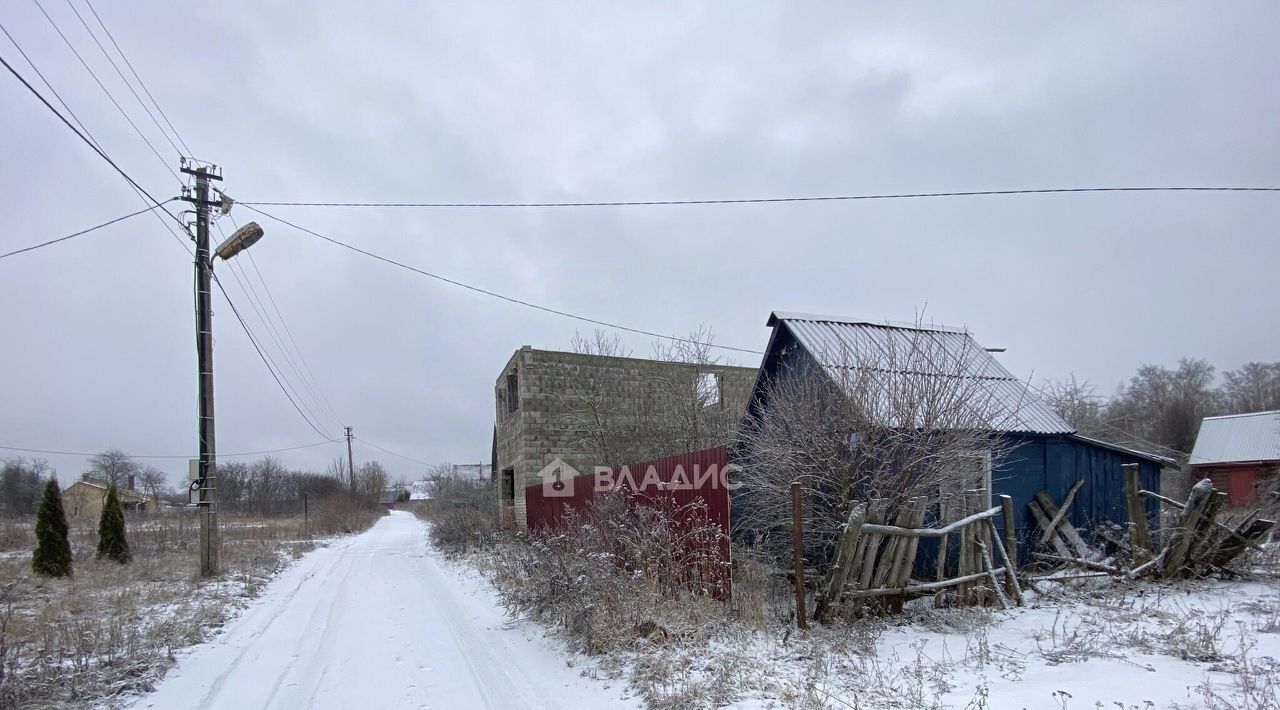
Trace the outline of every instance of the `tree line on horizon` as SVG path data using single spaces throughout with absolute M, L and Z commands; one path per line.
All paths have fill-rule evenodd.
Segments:
M 1251 362 L 1235 370 L 1224 371 L 1219 379 L 1215 367 L 1205 359 L 1183 358 L 1173 367 L 1145 364 L 1110 397 L 1101 396 L 1093 383 L 1077 380 L 1074 375 L 1062 380 L 1049 380 L 1041 388 L 1042 398 L 1083 435 L 1170 457 L 1184 464 L 1194 445 L 1201 421 L 1206 417 L 1274 410 L 1280 409 L 1280 362 Z
M 378 461 L 363 462 L 351 476 L 345 459 L 334 459 L 323 473 L 290 469 L 276 458 L 265 456 L 252 462 L 233 461 L 218 465 L 219 508 L 227 512 L 263 514 L 293 513 L 301 512 L 304 499 L 316 501 L 350 492 L 358 500 L 376 504 L 390 477 Z M 119 489 L 125 486 L 131 474 L 140 490 L 156 499 L 180 506 L 188 503 L 188 492 L 184 484 L 181 488 L 169 487 L 165 474 L 157 469 L 140 463 L 119 449 L 109 449 L 90 458 L 86 477 Z M 56 477 L 56 471 L 43 459 L 12 458 L 4 460 L 0 466 L 0 519 L 29 517 L 37 512 L 45 484 Z

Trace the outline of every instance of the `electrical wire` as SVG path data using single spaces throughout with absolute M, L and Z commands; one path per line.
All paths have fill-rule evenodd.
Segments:
M 144 189 L 94 142 L 78 129 L 64 116 L 1 55 L 0 63 L 12 74 L 65 125 L 112 167 L 132 186 L 154 205 L 181 225 L 185 232 L 185 227 L 177 217 L 163 209 L 163 204 Z
M 101 42 L 96 34 L 75 6 L 71 0 L 67 0 L 67 4 L 108 61 L 112 67 L 155 125 L 165 139 L 171 146 L 176 154 L 181 156 L 182 152 L 168 134 L 142 99 Z M 97 19 L 101 25 L 101 18 Z
M 90 0 L 84 1 L 94 15 L 116 49 L 145 93 L 155 106 L 157 110 L 186 152 L 186 157 L 190 157 L 194 154 L 149 90 L 147 86 L 143 81 L 97 12 Z
M 292 365 L 289 355 L 274 332 L 271 325 L 266 319 L 256 298 L 245 285 L 244 281 L 237 272 L 233 262 L 226 262 L 229 267 L 234 278 L 251 305 L 258 317 L 266 326 L 269 335 L 278 348 L 284 353 L 286 364 L 290 364 L 296 376 L 301 377 L 296 367 Z M 302 409 L 305 409 L 310 418 L 318 424 L 321 422 L 321 417 L 317 416 L 314 409 L 306 402 L 299 389 L 289 378 L 273 357 L 264 352 L 264 356 L 279 375 L 285 386 L 290 389 Z M 322 435 L 331 438 L 325 431 Z M 259 342 L 263 345 L 265 350 L 265 343 Z
M 250 329 L 216 274 L 211 273 L 214 282 L 218 287 L 260 358 L 267 367 L 274 380 L 298 413 L 315 432 L 325 439 L 336 442 L 337 440 L 321 430 L 303 411 L 303 410 L 290 394 L 273 367 Z
M 314 386 L 314 391 L 318 393 L 322 404 L 335 419 L 341 420 L 335 409 L 330 402 L 303 353 L 293 336 L 291 331 L 271 292 L 267 281 L 262 274 L 251 251 L 246 251 L 249 261 L 261 284 L 285 332 L 297 355 L 299 360 Z
M 283 448 L 267 450 L 218 454 L 219 459 L 279 453 L 339 443 L 331 440 Z M 0 450 L 4 450 L 55 455 L 80 456 L 96 456 L 98 452 L 48 450 L 0 445 Z M 129 458 L 142 459 L 187 459 L 198 458 L 198 455 L 157 455 L 153 454 L 137 455 L 130 454 Z
M 416 458 L 403 455 L 380 446 L 358 436 L 352 437 L 360 441 L 364 444 L 383 452 L 399 458 L 426 466 L 430 466 L 435 465 Z
M 759 355 L 764 353 L 757 350 L 731 346 L 705 343 L 689 338 L 663 334 L 579 315 L 516 298 L 475 286 L 417 268 L 396 260 L 368 251 L 270 214 L 246 203 L 238 203 L 270 219 L 300 231 L 376 260 L 434 279 L 475 292 L 529 308 L 611 329 L 682 343 L 712 347 L 723 350 Z
M 59 27 L 56 22 L 43 7 L 38 0 L 32 0 L 37 6 L 67 46 L 129 124 L 157 158 L 181 185 L 182 180 L 151 142 L 140 129 L 107 88 Z
M 651 200 L 540 202 L 316 202 L 292 201 L 242 201 L 237 203 L 246 206 L 289 206 L 361 208 L 557 208 L 715 205 L 884 200 L 958 197 L 1027 195 L 1036 194 L 1127 192 L 1280 192 L 1280 187 L 1250 186 L 1122 186 L 1118 187 L 1078 187 L 898 193 L 750 198 Z
M 74 111 L 64 99 L 39 68 L 26 53 L 22 47 L 7 29 L 0 23 L 0 29 L 8 38 L 24 59 L 71 118 L 79 127 L 83 134 L 81 138 L 86 139 L 90 146 L 110 163 L 110 159 L 106 157 L 101 145 Z M 168 222 L 153 212 L 157 220 L 159 220 L 166 229 L 184 248 L 190 254 L 194 254 L 185 244 Z M 150 197 L 135 183 L 126 175 L 121 171 L 121 174 L 128 180 L 130 187 L 144 203 L 148 202 Z M 162 211 L 173 220 L 183 227 L 185 234 L 185 227 L 180 220 L 166 209 Z M 20 76 L 17 77 L 30 89 L 33 88 Z M 37 98 L 41 99 L 48 107 L 50 105 L 37 93 Z M 7 68 L 9 66 L 7 62 L 4 62 Z M 119 172 L 120 170 L 118 167 L 113 164 Z M 14 71 L 11 66 L 9 71 Z M 62 122 L 66 123 L 65 118 Z M 173 201 L 168 199 L 166 202 Z M 189 233 L 187 238 L 190 239 Z M 0 61 L 4 61 L 1 57 Z
M 5 253 L 0 255 L 0 259 L 31 251 L 75 238 L 142 214 L 157 209 L 156 206 L 148 207 L 77 232 L 61 237 Z M 170 198 L 166 203 L 176 200 L 178 198 Z

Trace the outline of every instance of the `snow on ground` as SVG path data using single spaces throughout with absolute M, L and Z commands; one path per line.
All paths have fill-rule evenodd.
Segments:
M 728 706 L 742 710 L 777 707 L 1016 709 L 1276 708 L 1280 698 L 1280 597 L 1275 586 L 1256 583 L 1215 583 L 1193 587 L 1151 586 L 1127 590 L 1095 589 L 1096 597 L 1077 591 L 1073 597 L 1033 598 L 1027 607 L 1002 612 L 917 610 L 863 637 L 850 639 L 849 632 L 825 629 L 784 642 L 756 637 L 734 651 L 762 669 L 763 679 L 745 690 Z
M 569 654 L 530 625 L 508 625 L 491 589 L 476 575 L 456 570 L 427 546 L 424 524 L 408 513 L 396 510 L 364 533 L 315 550 L 275 578 L 257 600 L 212 641 L 185 654 L 153 693 L 138 700 L 133 707 L 169 710 L 232 708 L 512 708 L 631 708 L 637 704 L 625 698 L 623 685 L 592 679 L 575 667 L 583 660 Z

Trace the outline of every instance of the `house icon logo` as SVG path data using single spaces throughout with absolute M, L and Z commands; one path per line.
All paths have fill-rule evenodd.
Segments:
M 566 463 L 561 458 L 557 457 L 539 472 L 539 476 L 542 482 L 542 492 L 545 497 L 570 497 L 574 496 L 575 478 L 580 474 L 575 468 Z

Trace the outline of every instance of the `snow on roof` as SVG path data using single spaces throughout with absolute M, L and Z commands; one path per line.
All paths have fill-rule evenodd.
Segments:
M 1280 410 L 1210 417 L 1203 419 L 1189 462 L 1191 465 L 1200 466 L 1219 463 L 1234 463 L 1260 461 L 1280 461 Z
M 929 325 L 916 326 L 869 322 L 837 317 L 775 312 L 769 318 L 769 325 L 785 324 L 802 346 L 839 382 L 842 378 L 836 375 L 844 362 L 856 361 L 858 367 L 883 368 L 883 377 L 898 378 L 906 385 L 923 378 L 958 375 L 970 380 L 990 403 L 991 428 L 1003 431 L 1048 434 L 1074 434 L 1074 428 L 1034 394 L 1025 382 L 1018 380 L 1006 369 L 966 331 Z M 920 346 L 922 334 L 927 340 L 929 359 L 941 360 L 938 371 L 901 371 L 892 353 L 903 353 Z

